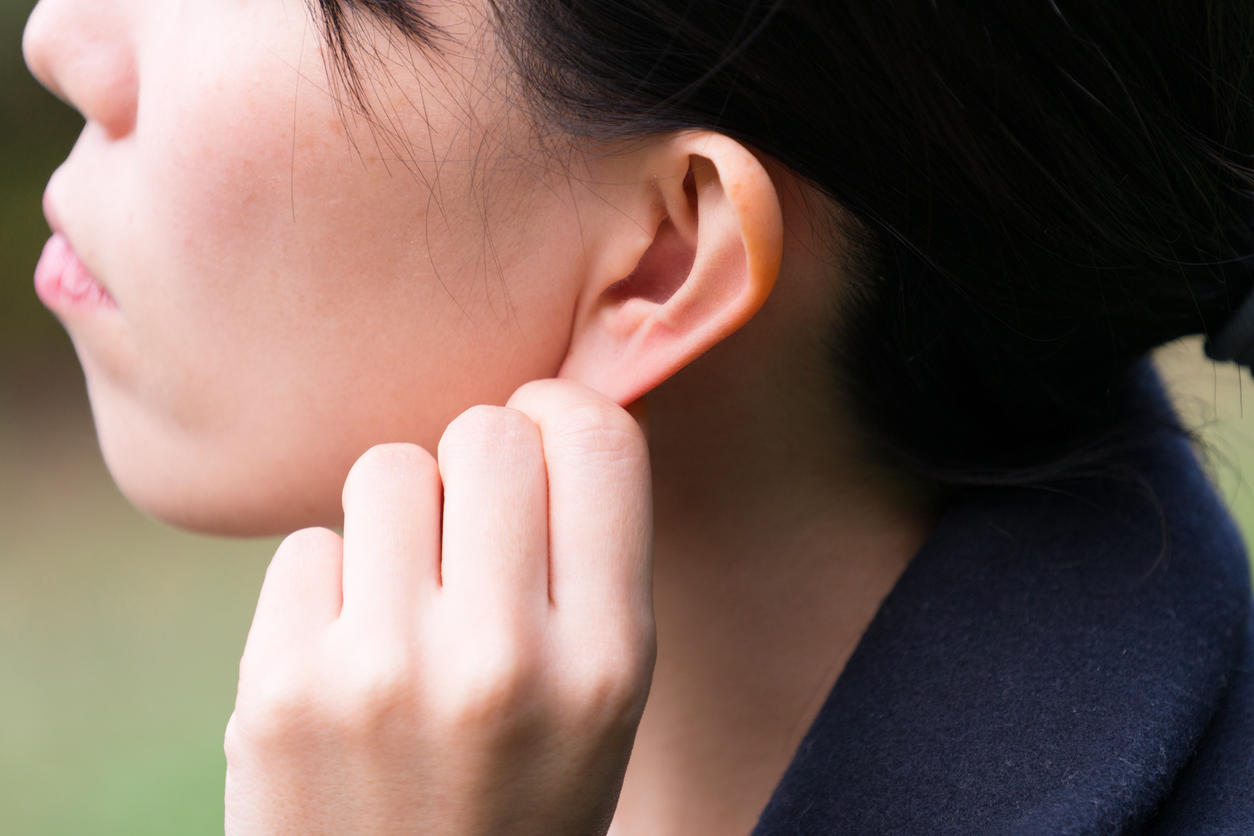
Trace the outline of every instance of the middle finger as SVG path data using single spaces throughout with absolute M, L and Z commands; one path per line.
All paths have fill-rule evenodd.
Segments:
M 547 479 L 539 429 L 529 417 L 517 410 L 496 406 L 475 406 L 464 412 L 447 427 L 438 447 L 438 462 L 444 486 L 443 536 L 441 573 L 444 593 L 465 598 L 464 606 L 482 610 L 481 615 L 507 619 L 532 616 L 548 605 L 548 512 Z

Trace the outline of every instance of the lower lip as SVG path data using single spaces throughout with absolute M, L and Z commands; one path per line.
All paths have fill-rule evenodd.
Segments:
M 46 306 L 56 309 L 93 308 L 116 307 L 116 303 L 109 293 L 90 273 L 75 253 L 64 235 L 56 232 L 46 244 L 35 272 L 34 284 L 37 295 Z

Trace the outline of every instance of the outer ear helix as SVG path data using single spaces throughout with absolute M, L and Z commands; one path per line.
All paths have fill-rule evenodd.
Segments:
M 589 311 L 577 322 L 559 376 L 576 379 L 625 404 L 635 401 L 744 325 L 759 311 L 776 284 L 783 256 L 783 218 L 776 186 L 763 163 L 748 149 L 726 136 L 709 132 L 683 132 L 656 146 L 645 161 L 647 181 L 659 193 L 657 225 L 629 275 L 607 277 Z
M 747 272 L 749 293 L 741 300 L 740 317 L 726 322 L 726 330 L 717 331 L 717 340 L 723 339 L 745 324 L 761 307 L 769 296 L 778 278 L 783 256 L 783 214 L 776 188 L 764 165 L 749 149 L 727 136 L 709 132 L 695 132 L 680 136 L 691 151 L 691 158 L 702 158 L 714 163 L 723 192 L 736 217 L 741 236 Z

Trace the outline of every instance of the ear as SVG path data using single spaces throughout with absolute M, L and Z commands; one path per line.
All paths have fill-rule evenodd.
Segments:
M 603 265 L 635 265 L 626 276 L 609 267 L 589 277 L 579 304 L 567 353 L 557 376 L 581 381 L 626 406 L 661 383 L 746 323 L 765 302 L 778 276 L 782 255 L 783 220 L 777 190 L 764 166 L 748 149 L 726 136 L 709 132 L 686 132 L 674 135 L 638 157 L 631 180 L 648 193 L 628 202 L 644 206 L 646 236 L 641 234 L 640 220 L 627 211 L 613 216 L 596 235 L 600 247 L 625 251 L 597 261 Z

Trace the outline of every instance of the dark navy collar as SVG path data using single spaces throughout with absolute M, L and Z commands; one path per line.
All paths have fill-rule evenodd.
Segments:
M 986 491 L 949 508 L 880 608 L 840 676 L 759 820 L 753 835 L 832 833 L 1115 833 L 1135 828 L 1153 814 L 1213 717 L 1242 642 L 1250 601 L 1248 569 L 1240 537 L 1181 433 L 1163 430 L 1148 444 L 1126 452 L 1109 475 L 1054 489 Z M 1134 405 L 1175 424 L 1160 383 L 1147 363 L 1130 377 Z

